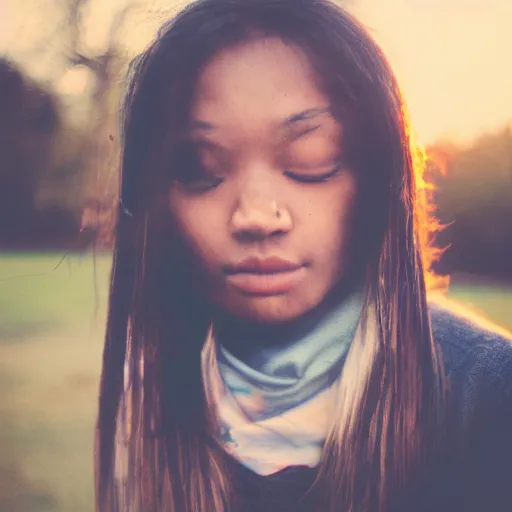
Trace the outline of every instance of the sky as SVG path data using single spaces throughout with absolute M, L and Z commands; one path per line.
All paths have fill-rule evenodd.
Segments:
M 427 144 L 442 137 L 461 142 L 469 141 L 483 132 L 497 130 L 512 122 L 512 68 L 510 57 L 512 46 L 512 0 L 345 0 L 344 5 L 364 24 L 386 53 L 400 81 L 410 112 L 414 128 L 420 141 Z M 52 81 L 54 87 L 69 98 L 78 97 L 87 87 L 87 73 L 76 71 L 67 73 L 58 67 L 58 45 L 55 39 L 48 39 L 62 19 L 62 0 L 0 0 L 0 54 L 7 54 L 36 79 Z M 184 4 L 186 0 L 136 0 L 138 5 L 127 19 L 121 38 L 128 54 L 134 55 L 150 41 L 160 23 Z M 87 39 L 89 48 L 100 48 L 105 40 L 109 22 L 119 7 L 134 0 L 92 0 L 92 8 L 87 18 Z

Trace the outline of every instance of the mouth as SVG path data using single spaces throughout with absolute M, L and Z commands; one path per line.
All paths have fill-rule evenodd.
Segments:
M 228 282 L 245 295 L 265 297 L 284 294 L 297 285 L 304 276 L 305 270 L 305 265 L 274 257 L 265 259 L 253 258 L 244 260 L 234 265 L 229 265 L 224 268 Z

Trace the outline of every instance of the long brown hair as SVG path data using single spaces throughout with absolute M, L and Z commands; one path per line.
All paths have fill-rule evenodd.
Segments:
M 236 484 L 217 439 L 216 420 L 206 401 L 201 374 L 200 355 L 210 324 L 209 307 L 190 286 L 190 268 L 164 198 L 172 169 L 163 164 L 185 125 L 198 73 L 213 55 L 250 37 L 276 36 L 302 49 L 311 59 L 336 114 L 347 129 L 347 155 L 359 178 L 360 194 L 356 218 L 354 250 L 366 279 L 363 319 L 373 318 L 375 336 L 351 350 L 340 380 L 340 402 L 336 419 L 328 434 L 314 487 L 318 511 L 386 511 L 392 501 L 417 480 L 435 444 L 443 403 L 442 369 L 432 337 L 427 306 L 425 276 L 430 268 L 428 245 L 429 224 L 422 178 L 422 167 L 412 143 L 402 96 L 387 60 L 365 29 L 346 12 L 327 0 L 197 0 L 164 26 L 153 44 L 133 64 L 124 113 L 121 203 L 117 227 L 99 405 L 96 476 L 97 509 L 102 512 L 129 511 L 220 512 L 238 510 Z

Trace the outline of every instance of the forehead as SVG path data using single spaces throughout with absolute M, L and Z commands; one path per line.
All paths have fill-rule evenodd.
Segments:
M 249 41 L 219 53 L 208 63 L 199 76 L 192 106 L 192 118 L 217 123 L 224 121 L 238 123 L 250 121 L 254 123 L 263 122 L 280 122 L 298 112 L 327 105 L 328 100 L 319 87 L 319 81 L 305 53 L 298 47 L 286 44 L 278 38 L 262 38 Z

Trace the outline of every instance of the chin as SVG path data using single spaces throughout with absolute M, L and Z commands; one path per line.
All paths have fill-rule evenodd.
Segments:
M 233 315 L 246 320 L 263 324 L 278 324 L 292 321 L 300 317 L 312 309 L 316 306 L 316 302 L 308 303 L 295 303 L 284 296 L 261 297 L 245 298 L 240 300 L 229 309 Z

